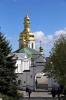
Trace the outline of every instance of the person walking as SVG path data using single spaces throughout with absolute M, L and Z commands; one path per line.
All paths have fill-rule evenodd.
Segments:
M 60 100 L 60 98 L 61 90 L 59 86 L 58 88 L 57 93 L 58 96 L 58 100 Z
M 31 90 L 30 88 L 28 94 L 29 92 L 29 97 L 30 99 Z
M 29 90 L 27 86 L 26 89 L 26 95 L 28 95 Z
M 51 92 L 53 99 L 56 95 L 56 92 L 54 88 L 52 88 Z
M 37 88 L 37 78 L 36 80 L 36 90 Z

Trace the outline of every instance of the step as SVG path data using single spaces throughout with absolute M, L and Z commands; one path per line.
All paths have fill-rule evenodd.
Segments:
M 56 98 L 48 97 L 29 97 L 31 98 L 27 97 L 23 97 L 25 98 L 21 98 L 18 100 L 58 100 L 57 96 Z M 64 100 L 62 98 L 59 100 Z

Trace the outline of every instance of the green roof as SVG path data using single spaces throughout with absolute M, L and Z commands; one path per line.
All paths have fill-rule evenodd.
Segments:
M 31 58 L 32 56 L 31 52 L 25 48 L 23 48 L 16 50 L 15 53 L 26 53 L 28 56 L 29 57 Z
M 26 53 L 27 54 L 29 58 L 34 58 L 34 59 L 38 57 L 40 54 L 40 52 L 34 49 L 28 48 L 30 47 L 24 47 L 26 48 L 22 48 L 15 51 L 15 53 Z
M 32 58 L 36 59 L 40 54 L 40 52 L 34 49 L 32 49 L 28 47 L 26 47 L 28 51 L 29 50 L 32 54 Z

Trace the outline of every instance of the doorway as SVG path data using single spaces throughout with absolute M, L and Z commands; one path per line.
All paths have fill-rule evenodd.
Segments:
M 35 91 L 48 91 L 48 80 L 47 76 L 43 76 L 46 74 L 42 72 L 40 72 L 36 74 L 35 77 Z

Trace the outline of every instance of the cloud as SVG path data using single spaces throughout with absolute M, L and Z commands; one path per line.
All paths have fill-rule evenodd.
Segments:
M 54 37 L 55 40 L 58 39 L 61 34 L 66 34 L 66 28 L 65 26 L 64 30 L 60 30 L 55 32 Z
M 49 50 L 51 50 L 51 47 L 47 46 L 49 47 L 44 46 L 44 49 Z
M 40 41 L 41 39 L 42 43 L 46 42 L 46 38 L 43 32 L 39 31 L 34 33 L 35 37 L 35 39 L 36 41 Z
M 45 52 L 46 52 L 47 49 L 49 53 L 49 49 L 50 51 L 53 46 L 54 42 L 58 39 L 61 34 L 66 34 L 66 26 L 63 30 L 59 30 L 57 31 L 52 35 L 50 34 L 46 36 L 45 33 L 41 32 L 43 31 L 38 31 L 34 33 L 36 42 L 36 46 L 39 47 L 40 45 L 40 39 L 42 42 L 42 46 Z
M 54 36 L 50 35 L 45 36 L 45 34 L 43 32 L 39 31 L 34 33 L 35 37 L 35 39 L 37 42 L 41 40 L 43 44 L 44 43 L 51 43 L 53 41 L 53 37 Z
M 52 35 L 50 34 L 46 36 L 44 35 L 46 34 L 41 31 L 39 31 L 34 33 L 36 41 L 40 41 L 41 39 L 42 43 L 52 43 L 56 40 L 58 39 L 61 34 L 66 34 L 66 27 L 62 30 L 57 31 Z

